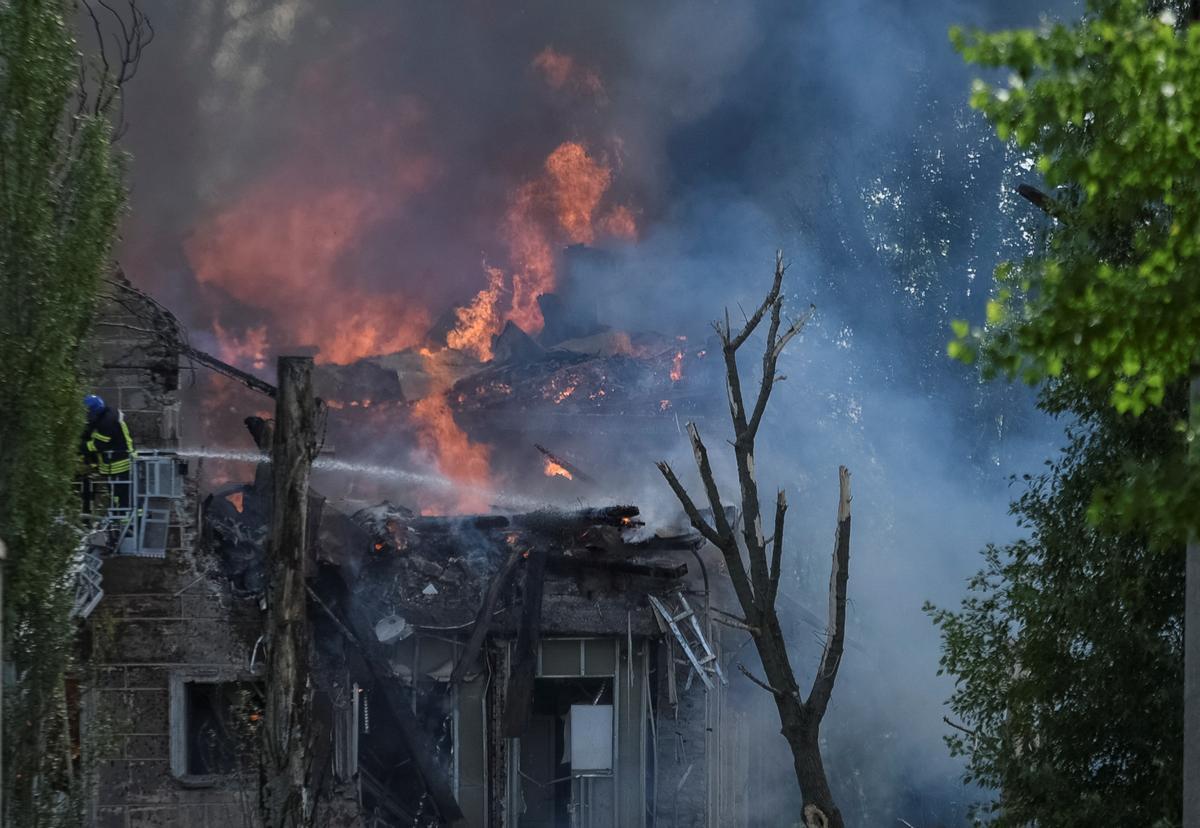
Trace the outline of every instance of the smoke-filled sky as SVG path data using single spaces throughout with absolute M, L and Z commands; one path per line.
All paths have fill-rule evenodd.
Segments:
M 132 193 L 120 256 L 129 276 L 173 308 L 191 328 L 193 341 L 249 368 L 281 347 L 318 346 L 318 359 L 340 362 L 454 333 L 484 358 L 488 334 L 510 319 L 534 330 L 540 322 L 531 297 L 552 286 L 611 325 L 703 339 L 720 308 L 755 305 L 769 281 L 773 251 L 784 248 L 793 303 L 818 307 L 812 328 L 792 345 L 762 439 L 763 490 L 783 484 L 791 496 L 793 598 L 821 614 L 839 461 L 855 472 L 855 545 L 851 565 L 852 639 L 826 725 L 838 793 L 853 825 L 954 823 L 973 792 L 957 788 L 958 770 L 940 743 L 947 682 L 936 678 L 937 635 L 919 609 L 923 599 L 955 603 L 984 543 L 1012 538 L 1007 476 L 1035 468 L 1057 445 L 1058 427 L 1037 415 L 1028 392 L 987 385 L 943 356 L 950 318 L 981 315 L 995 261 L 1035 244 L 1040 220 L 1010 195 L 1025 169 L 964 105 L 971 76 L 946 39 L 950 25 L 1015 26 L 1076 12 L 1067 0 L 916 0 L 504 3 L 281 0 L 141 0 L 158 31 L 126 100 Z M 663 515 L 673 508 L 648 462 L 627 472 L 631 492 L 614 492 Z M 611 254 L 565 277 L 555 255 L 571 242 L 599 246 Z M 686 469 L 685 450 L 661 448 Z M 813 642 L 796 649 L 813 662 Z

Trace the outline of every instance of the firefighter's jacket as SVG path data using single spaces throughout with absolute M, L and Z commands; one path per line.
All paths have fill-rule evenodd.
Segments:
M 89 420 L 81 441 L 81 453 L 86 463 L 95 468 L 101 475 L 115 475 L 130 472 L 132 458 L 136 456 L 133 442 L 127 425 L 121 412 L 114 407 L 106 407 L 100 414 Z

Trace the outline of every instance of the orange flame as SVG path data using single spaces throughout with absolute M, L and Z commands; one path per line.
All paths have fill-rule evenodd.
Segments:
M 553 291 L 556 285 L 555 249 L 565 243 L 592 243 L 599 234 L 624 239 L 636 239 L 636 222 L 629 208 L 619 205 L 597 219 L 600 205 L 612 184 L 613 169 L 590 155 L 582 143 L 569 141 L 560 144 L 546 159 L 541 175 L 519 186 L 512 196 L 501 228 L 507 241 L 511 270 L 511 292 L 504 290 L 504 275 L 498 268 L 485 267 L 489 282 L 466 307 L 456 310 L 457 326 L 447 337 L 449 346 L 467 351 L 486 361 L 492 357 L 491 342 L 509 319 L 531 335 L 540 331 L 544 322 L 536 300 L 539 295 Z M 501 309 L 506 297 L 510 300 L 508 310 Z
M 269 324 L 246 333 L 247 342 L 265 341 L 268 327 L 285 330 L 290 344 L 311 344 L 319 347 L 318 362 L 347 363 L 365 356 L 396 351 L 421 341 L 429 325 L 428 313 L 400 293 L 378 293 L 343 270 L 343 259 L 356 248 L 365 235 L 390 213 L 396 202 L 424 188 L 434 173 L 429 159 L 417 158 L 399 164 L 394 174 L 370 183 L 350 183 L 328 188 L 324 176 L 313 175 L 308 160 L 294 159 L 249 187 L 238 199 L 201 222 L 184 244 L 184 251 L 199 281 L 219 289 L 245 304 L 269 313 Z
M 610 168 L 599 163 L 589 155 L 583 145 L 569 140 L 556 148 L 546 160 L 545 168 L 553 195 L 558 223 L 573 243 L 591 243 L 595 236 L 593 218 L 600 201 L 611 184 L 612 172 Z
M 490 451 L 487 445 L 472 442 L 455 420 L 447 398 L 447 393 L 452 379 L 432 353 L 424 357 L 425 366 L 434 384 L 429 394 L 415 403 L 412 409 L 412 417 L 421 447 L 430 455 L 442 475 L 461 485 L 455 488 L 450 501 L 438 504 L 439 508 L 453 510 L 461 513 L 486 511 L 488 504 L 486 492 L 492 488 L 490 469 Z M 422 509 L 423 514 L 432 507 L 426 503 Z
M 670 378 L 672 382 L 679 382 L 683 377 L 683 366 L 684 352 L 681 350 L 676 352 L 672 360 L 672 367 L 670 373 Z
M 635 240 L 637 235 L 636 222 L 632 213 L 629 208 L 623 205 L 617 205 L 600 219 L 600 228 L 607 234 L 613 237 L 628 240 Z
M 528 182 L 516 191 L 506 215 L 504 227 L 513 268 L 511 309 L 506 316 L 528 333 L 535 333 L 541 330 L 543 320 L 536 300 L 538 295 L 553 290 L 556 281 L 551 233 L 540 215 L 541 202 L 537 182 Z
M 468 306 L 456 309 L 457 327 L 447 335 L 447 343 L 449 347 L 472 353 L 482 361 L 490 361 L 493 356 L 491 339 L 500 332 L 503 322 L 499 308 L 504 291 L 504 273 L 498 268 L 485 266 L 488 276 L 488 287 L 478 293 Z
M 221 324 L 217 318 L 213 323 L 214 333 L 218 342 L 218 355 L 220 359 L 232 365 L 261 370 L 266 367 L 268 345 L 266 326 L 261 325 L 248 329 L 240 336 L 228 331 Z
M 581 143 L 569 140 L 559 145 L 546 159 L 542 177 L 519 188 L 505 221 L 514 271 L 512 309 L 507 317 L 531 334 L 542 330 L 543 320 L 535 299 L 541 294 L 552 291 L 556 284 L 553 248 L 564 240 L 571 243 L 592 243 L 597 231 L 595 216 L 600 203 L 612 182 L 612 169 L 592 157 Z M 554 226 L 547 226 L 546 211 L 550 212 Z
M 550 477 L 557 476 L 572 480 L 573 476 L 570 471 L 558 463 L 547 458 L 545 461 L 544 472 L 545 476 Z

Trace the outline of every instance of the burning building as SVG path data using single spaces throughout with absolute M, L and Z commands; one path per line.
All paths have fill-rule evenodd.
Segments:
M 647 525 L 637 506 L 604 504 L 490 506 L 484 484 L 494 465 L 485 462 L 475 477 L 448 486 L 454 513 L 311 493 L 306 581 L 317 820 L 322 825 L 622 826 L 747 824 L 754 761 L 748 728 L 728 725 L 749 715 L 726 692 L 730 635 L 739 635 L 720 556 L 687 526 Z M 270 400 L 261 397 L 244 419 L 255 446 L 242 465 L 213 476 L 201 451 L 180 452 L 180 377 L 203 364 L 270 394 L 271 386 L 191 347 L 173 316 L 122 280 L 115 280 L 96 331 L 95 384 L 127 412 L 139 446 L 170 466 L 171 486 L 144 496 L 162 518 L 163 542 L 148 544 L 139 528 L 131 542 L 92 551 L 77 609 L 87 632 L 81 674 L 80 754 L 92 755 L 89 817 L 97 826 L 257 824 L 258 747 L 263 713 L 267 538 L 271 511 Z M 566 419 L 592 417 L 598 434 L 606 407 L 673 431 L 677 424 L 662 391 L 678 385 L 692 352 L 682 340 L 629 336 L 560 315 L 552 296 L 541 297 L 544 328 L 536 339 L 512 324 L 495 334 L 489 363 L 451 362 L 413 351 L 323 372 L 318 381 L 330 421 L 349 422 L 336 443 L 385 423 L 448 453 L 455 438 L 429 430 L 439 416 L 469 452 L 485 423 L 496 434 L 540 432 L 550 444 Z M 525 447 L 525 471 L 548 485 L 589 486 L 595 482 L 583 462 L 541 445 Z M 419 364 L 425 388 L 395 367 Z M 491 440 L 497 457 L 517 450 L 503 439 Z M 225 440 L 248 439 L 241 424 Z

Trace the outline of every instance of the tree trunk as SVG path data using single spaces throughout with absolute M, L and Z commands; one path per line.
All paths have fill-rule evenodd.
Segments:
M 1184 663 L 1184 731 L 1183 828 L 1200 828 L 1200 539 L 1193 531 L 1187 543 L 1185 568 Z M 1189 427 L 1192 437 L 1188 451 L 1194 468 L 1200 467 L 1200 369 L 1193 373 L 1190 387 L 1189 406 Z
M 797 708 L 797 713 L 785 713 L 780 709 L 781 720 L 787 721 L 784 734 L 787 739 L 794 757 L 794 769 L 801 788 L 803 800 L 803 824 L 808 828 L 844 828 L 843 818 L 833 799 L 824 768 L 819 742 L 819 721 Z
M 270 577 L 268 592 L 268 621 L 265 636 L 267 666 L 260 794 L 260 811 L 266 828 L 300 828 L 312 825 L 314 793 L 308 785 L 311 751 L 308 728 L 310 720 L 309 643 L 305 578 L 308 542 L 308 492 L 311 467 L 316 451 L 316 410 L 312 388 L 312 359 L 304 357 L 281 357 L 278 362 L 278 391 L 272 455 L 273 501 L 267 554 Z
M 823 765 L 819 742 L 819 728 L 822 714 L 800 701 L 799 690 L 786 655 L 786 643 L 779 624 L 777 614 L 772 608 L 764 622 L 762 634 L 754 638 L 769 684 L 778 691 L 774 693 L 781 723 L 781 731 L 788 743 L 793 755 L 795 774 L 801 790 L 806 828 L 844 828 L 842 817 L 834 801 Z M 825 822 L 811 812 L 813 806 L 825 817 Z

